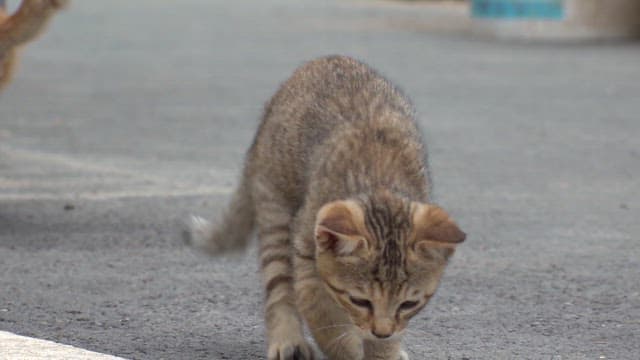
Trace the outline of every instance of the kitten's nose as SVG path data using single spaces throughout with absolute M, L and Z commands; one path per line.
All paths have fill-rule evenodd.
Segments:
M 375 330 L 372 330 L 372 334 L 378 338 L 383 339 L 388 338 L 390 337 L 392 333 L 391 332 L 387 333 L 379 333 Z
M 390 337 L 393 333 L 394 323 L 389 319 L 381 319 L 374 322 L 372 329 L 372 334 L 378 338 L 382 339 Z

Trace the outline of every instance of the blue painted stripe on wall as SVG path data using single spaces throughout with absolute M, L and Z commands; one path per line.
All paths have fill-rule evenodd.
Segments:
M 563 0 L 472 0 L 472 16 L 479 18 L 512 19 L 551 19 L 560 20 L 564 19 L 565 13 Z

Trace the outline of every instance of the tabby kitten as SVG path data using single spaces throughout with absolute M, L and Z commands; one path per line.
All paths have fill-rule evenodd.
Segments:
M 409 320 L 426 305 L 435 292 L 448 259 L 466 236 L 441 208 L 429 203 L 429 182 L 423 145 L 409 100 L 397 89 L 368 66 L 347 57 L 333 56 L 314 60 L 300 67 L 267 104 L 262 122 L 248 154 L 241 183 L 222 222 L 215 226 L 194 216 L 191 241 L 213 253 L 245 246 L 255 226 L 260 242 L 260 258 L 266 295 L 264 311 L 268 336 L 268 360 L 313 359 L 313 351 L 303 335 L 303 319 L 323 352 L 331 359 L 409 359 L 401 347 L 401 336 Z

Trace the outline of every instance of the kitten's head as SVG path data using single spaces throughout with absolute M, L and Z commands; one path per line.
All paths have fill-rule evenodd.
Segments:
M 353 200 L 335 201 L 324 205 L 316 216 L 315 233 L 317 267 L 329 293 L 344 309 L 355 325 L 361 329 L 363 337 L 373 339 L 390 338 L 400 333 L 406 326 L 409 320 L 425 306 L 435 291 L 448 259 L 453 254 L 456 245 L 464 241 L 465 235 L 441 208 L 434 205 L 408 201 L 386 193 L 381 195 Z

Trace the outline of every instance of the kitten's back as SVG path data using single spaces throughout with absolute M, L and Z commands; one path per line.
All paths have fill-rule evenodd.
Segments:
M 311 61 L 298 68 L 266 105 L 264 116 L 246 159 L 241 181 L 223 218 L 216 225 L 198 217 L 192 218 L 188 240 L 193 244 L 214 253 L 245 247 L 256 223 L 256 193 L 276 199 L 293 217 L 305 201 L 319 204 L 340 198 L 347 198 L 360 193 L 372 193 L 381 186 L 415 200 L 426 201 L 428 194 L 428 177 L 425 158 L 425 150 L 414 117 L 414 110 L 408 99 L 393 85 L 365 64 L 344 56 L 330 56 Z
M 417 168 L 424 167 L 423 158 L 424 149 L 414 118 L 414 110 L 409 100 L 392 84 L 368 66 L 354 59 L 342 56 L 330 56 L 311 61 L 299 68 L 281 87 L 267 105 L 260 128 L 248 157 L 248 165 L 252 173 L 269 177 L 276 187 L 286 193 L 292 205 L 296 208 L 302 201 L 315 166 L 338 147 L 348 145 L 348 138 L 362 137 L 362 142 L 371 137 L 379 137 L 375 141 L 380 142 L 380 136 L 388 138 L 402 138 L 404 143 L 398 145 L 412 148 L 408 158 L 417 158 Z M 425 169 L 415 169 L 422 173 Z

